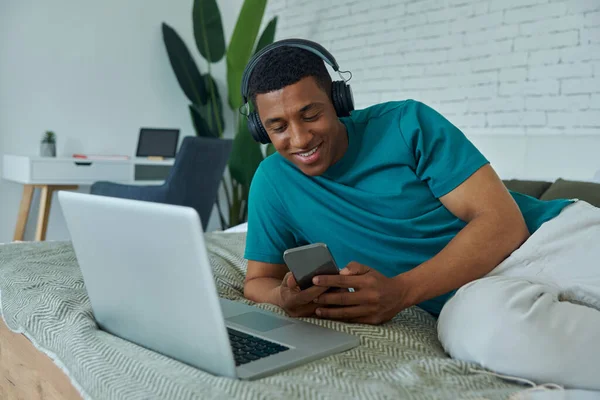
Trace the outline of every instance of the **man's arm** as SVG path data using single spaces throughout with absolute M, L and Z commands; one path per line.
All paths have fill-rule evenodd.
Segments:
M 398 287 L 403 291 L 408 290 L 405 307 L 417 304 L 456 289 L 487 274 L 522 244 L 530 235 L 520 210 L 501 180 L 490 165 L 485 165 L 455 189 L 440 198 L 445 207 L 457 217 L 468 223 L 448 244 L 444 249 L 435 256 L 412 270 L 397 276 Z
M 262 303 L 269 303 L 281 306 L 279 295 L 279 287 L 288 270 L 286 264 L 274 264 L 249 260 L 248 263 L 246 276 L 244 284 L 244 297 L 255 302 Z
M 402 310 L 451 291 L 487 274 L 529 237 L 529 233 L 520 210 L 503 184 L 490 166 L 484 166 L 451 192 L 439 199 L 451 212 L 468 224 L 437 255 L 411 270 L 390 279 L 368 266 L 352 262 L 340 271 L 340 275 L 323 275 L 314 278 L 313 283 L 318 286 L 327 287 L 355 288 L 355 293 L 343 292 L 324 294 L 315 299 L 320 306 L 315 311 L 318 316 L 361 323 L 378 324 L 389 320 Z M 332 304 L 344 306 L 335 308 L 324 307 Z

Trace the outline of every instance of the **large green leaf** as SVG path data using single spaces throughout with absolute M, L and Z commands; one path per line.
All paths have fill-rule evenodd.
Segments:
M 238 225 L 243 222 L 242 215 L 243 207 L 245 203 L 243 193 L 241 189 L 241 185 L 234 180 L 232 183 L 232 197 L 230 206 L 228 218 L 229 222 L 229 227 Z
M 208 98 L 206 106 L 206 114 L 204 115 L 210 127 L 218 133 L 218 137 L 221 137 L 225 127 L 225 122 L 223 116 L 223 107 L 217 84 L 213 77 L 209 74 L 204 74 L 203 76 L 208 95 Z
M 263 16 L 266 4 L 266 0 L 245 0 L 237 20 L 227 51 L 226 59 L 227 63 L 227 71 L 228 93 L 229 103 L 232 109 L 237 110 L 242 104 L 241 90 L 240 90 L 243 71 L 253 52 L 256 40 Z
M 192 16 L 193 18 L 193 28 L 196 45 L 200 53 L 208 62 L 213 63 L 217 62 L 222 59 L 225 53 L 225 42 L 221 16 L 216 0 L 194 0 Z
M 221 137 L 222 133 L 222 125 L 221 121 L 217 121 L 218 114 L 215 112 L 211 102 L 210 101 L 205 105 L 198 108 L 202 117 L 206 122 L 211 132 L 211 136 L 217 137 Z
M 218 131 L 212 131 L 208 125 L 206 120 L 203 115 L 202 109 L 203 105 L 197 106 L 190 103 L 189 108 L 190 114 L 197 136 L 208 137 L 218 137 Z
M 272 143 L 269 143 L 266 148 L 266 155 L 267 157 L 277 152 L 275 148 Z
M 277 16 L 272 18 L 263 31 L 259 39 L 255 49 L 254 53 L 256 53 L 268 45 L 273 43 L 276 29 L 277 21 Z
M 238 130 L 233 142 L 232 152 L 229 161 L 229 169 L 232 178 L 242 185 L 242 192 L 246 195 L 252 179 L 260 163 L 264 159 L 260 148 L 260 144 L 253 139 L 247 127 L 245 118 L 240 118 L 239 123 Z
M 168 25 L 163 22 L 162 26 L 163 40 L 168 54 L 169 60 L 178 82 L 181 88 L 190 101 L 195 104 L 204 104 L 207 99 L 207 95 L 204 80 L 186 45 L 176 31 Z

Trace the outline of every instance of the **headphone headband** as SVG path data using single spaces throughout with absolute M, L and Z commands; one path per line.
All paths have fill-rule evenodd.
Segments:
M 283 46 L 295 47 L 303 49 L 316 55 L 326 63 L 330 65 L 335 71 L 339 73 L 339 67 L 335 59 L 324 47 L 317 43 L 303 39 L 287 39 L 278 41 L 266 46 L 255 54 L 249 61 L 243 72 L 241 87 L 242 97 L 248 112 L 246 115 L 247 119 L 247 126 L 253 139 L 257 142 L 265 144 L 270 142 L 270 137 L 262 124 L 258 113 L 255 111 L 250 112 L 250 106 L 248 101 L 249 83 L 251 75 L 254 69 L 263 55 L 270 51 Z M 342 117 L 349 116 L 354 109 L 354 103 L 351 89 L 344 79 L 341 81 L 333 81 L 330 94 L 332 103 L 338 117 Z
M 253 70 L 258 63 L 261 57 L 268 52 L 277 48 L 287 46 L 300 48 L 309 51 L 318 56 L 329 65 L 337 72 L 339 69 L 337 62 L 331 53 L 328 51 L 321 45 L 315 42 L 304 39 L 284 39 L 266 46 L 254 55 L 248 63 L 243 73 L 241 89 L 244 102 L 248 102 L 249 81 Z

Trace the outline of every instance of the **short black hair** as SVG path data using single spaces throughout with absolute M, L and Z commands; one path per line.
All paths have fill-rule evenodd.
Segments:
M 278 90 L 295 83 L 306 77 L 311 76 L 315 79 L 318 86 L 331 98 L 331 91 L 332 79 L 328 72 L 324 62 L 320 57 L 310 51 L 295 47 L 286 46 L 282 46 L 269 51 L 263 55 L 253 70 L 250 77 L 248 87 L 248 96 L 256 110 L 256 95 Z

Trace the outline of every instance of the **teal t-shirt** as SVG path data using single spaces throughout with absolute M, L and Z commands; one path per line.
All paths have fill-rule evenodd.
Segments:
M 293 164 L 277 153 L 263 160 L 252 181 L 249 198 L 248 225 L 245 259 L 283 264 L 283 253 L 286 249 L 316 242 L 326 243 L 340 269 L 352 261 L 364 264 L 389 277 L 408 271 L 436 255 L 467 224 L 447 210 L 439 199 L 462 183 L 488 161 L 458 128 L 437 112 L 421 102 L 408 100 L 380 104 L 354 111 L 350 117 L 340 118 L 347 130 L 349 144 L 344 156 L 321 176 L 311 177 L 304 174 Z M 567 200 L 542 201 L 522 194 L 510 192 L 522 211 L 531 234 L 541 225 L 556 215 L 571 201 Z M 420 304 L 422 308 L 437 315 L 454 291 Z

